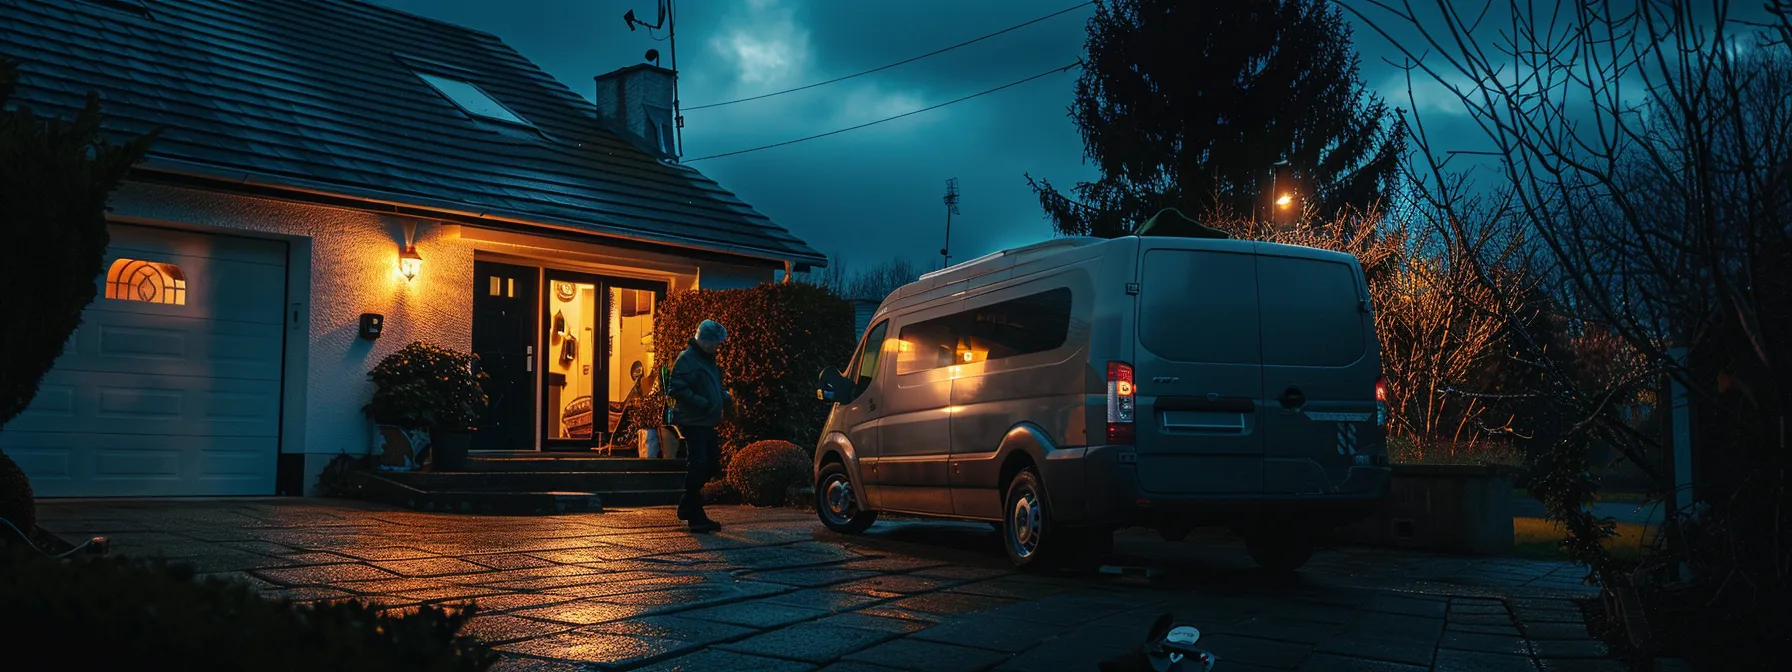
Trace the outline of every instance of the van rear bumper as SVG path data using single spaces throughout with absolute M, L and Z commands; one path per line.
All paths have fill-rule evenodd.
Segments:
M 1107 526 L 1141 526 L 1176 525 L 1215 526 L 1249 525 L 1267 521 L 1289 521 L 1337 527 L 1374 515 L 1390 493 L 1391 468 L 1384 466 L 1353 466 L 1337 493 L 1306 495 L 1270 494 L 1181 494 L 1145 493 L 1141 487 L 1136 464 L 1122 462 L 1121 455 L 1134 453 L 1130 446 L 1098 446 L 1086 448 L 1082 456 L 1085 519 L 1074 523 Z

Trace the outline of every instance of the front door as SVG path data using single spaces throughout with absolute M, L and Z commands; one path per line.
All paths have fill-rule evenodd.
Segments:
M 477 450 L 526 450 L 534 448 L 535 398 L 533 390 L 537 291 L 540 269 L 476 260 L 474 268 L 472 347 L 487 378 L 483 385 L 489 400 L 488 409 L 470 448 Z
M 640 417 L 639 401 L 658 392 L 653 337 L 654 315 L 666 292 L 666 283 L 614 278 L 549 270 L 542 302 L 543 331 L 538 359 L 543 372 L 542 445 L 547 450 L 574 450 L 633 449 L 634 430 L 651 421 Z

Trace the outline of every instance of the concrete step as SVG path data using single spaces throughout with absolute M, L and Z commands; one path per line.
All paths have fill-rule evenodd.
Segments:
M 589 456 L 578 456 L 552 457 L 536 455 L 532 456 L 483 456 L 475 454 L 466 459 L 463 470 L 467 472 L 669 472 L 684 473 L 687 461 L 680 459 L 653 459 Z
M 603 496 L 589 492 L 543 491 L 500 491 L 422 490 L 389 478 L 389 474 L 377 472 L 351 472 L 350 480 L 360 486 L 369 498 L 423 511 L 509 515 L 532 515 L 601 512 L 604 506 Z
M 447 472 L 381 472 L 384 477 L 420 490 L 465 491 L 560 491 L 604 493 L 616 491 L 675 490 L 682 488 L 685 474 L 681 471 L 557 471 Z

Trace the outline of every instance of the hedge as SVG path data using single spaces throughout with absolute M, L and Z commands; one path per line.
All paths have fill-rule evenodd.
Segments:
M 659 365 L 671 368 L 675 357 L 685 349 L 703 319 L 713 319 L 728 328 L 729 335 L 716 354 L 727 385 L 736 399 L 735 414 L 718 428 L 723 445 L 735 446 L 771 439 L 790 441 L 812 450 L 830 409 L 815 398 L 817 375 L 827 367 L 844 367 L 856 344 L 852 305 L 821 288 L 801 283 L 768 283 L 745 289 L 698 290 L 672 295 L 661 307 L 655 321 L 654 343 Z M 663 409 L 656 402 L 643 408 L 650 418 L 663 418 Z
M 248 585 L 211 578 L 196 581 L 191 567 L 118 557 L 74 562 L 48 560 L 34 550 L 15 547 L 0 558 L 0 641 L 10 642 L 0 657 L 9 669 L 28 670 L 215 670 L 385 672 L 479 672 L 496 663 L 496 656 L 480 642 L 457 634 L 473 610 L 429 606 L 398 616 L 358 601 L 306 606 L 264 598 Z

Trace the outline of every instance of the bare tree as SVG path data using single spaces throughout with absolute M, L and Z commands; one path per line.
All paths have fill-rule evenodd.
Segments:
M 1665 374 L 1685 385 L 1696 403 L 1700 430 L 1697 490 L 1701 516 L 1675 515 L 1662 565 L 1685 560 L 1697 579 L 1655 594 L 1710 613 L 1690 619 L 1686 643 L 1719 654 L 1758 647 L 1788 624 L 1783 604 L 1792 594 L 1792 501 L 1786 489 L 1788 380 L 1792 365 L 1792 3 L 1781 0 L 1743 7 L 1687 0 L 1492 2 L 1472 7 L 1436 0 L 1423 18 L 1409 0 L 1355 0 L 1346 7 L 1405 51 L 1412 78 L 1429 79 L 1452 91 L 1495 149 L 1486 157 L 1499 167 L 1515 200 L 1513 215 L 1536 252 L 1541 289 L 1563 310 L 1570 333 L 1608 335 L 1620 343 L 1602 380 L 1578 374 L 1550 352 L 1550 334 L 1524 319 L 1525 297 L 1495 293 L 1515 359 L 1536 372 L 1534 392 L 1549 400 L 1539 422 L 1552 428 L 1534 489 L 1568 532 L 1567 548 L 1608 584 L 1638 580 L 1609 558 L 1601 544 L 1613 527 L 1582 509 L 1599 490 L 1583 458 L 1590 442 L 1605 442 L 1653 478 L 1662 493 L 1673 487 L 1657 467 L 1660 437 L 1638 430 L 1619 409 Z M 1453 240 L 1468 240 L 1473 224 L 1420 115 L 1412 117 L 1423 196 L 1448 217 L 1441 232 Z M 1391 26 L 1417 30 L 1418 40 L 1394 40 Z M 1488 268 L 1473 270 L 1484 284 L 1497 286 Z M 1750 614 L 1753 619 L 1711 619 L 1723 614 Z
M 872 266 L 851 275 L 850 281 L 845 282 L 843 297 L 851 299 L 881 301 L 901 286 L 914 282 L 926 271 L 921 266 L 906 258 L 896 257 Z

